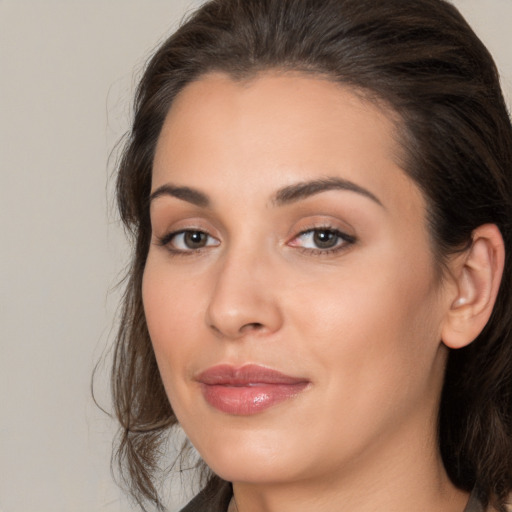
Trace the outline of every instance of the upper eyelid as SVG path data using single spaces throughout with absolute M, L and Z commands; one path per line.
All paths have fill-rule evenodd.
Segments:
M 208 226 L 205 226 L 205 221 L 200 218 L 194 218 L 190 219 L 177 220 L 175 222 L 162 224 L 154 223 L 152 226 L 152 231 L 155 236 L 157 232 L 164 233 L 161 237 L 167 236 L 173 234 L 175 235 L 181 233 L 189 231 L 194 231 L 203 232 L 215 238 L 218 238 L 219 229 L 212 227 L 211 222 L 207 221 Z
M 291 225 L 290 234 L 294 231 L 298 230 L 301 232 L 318 229 L 327 229 L 336 230 L 346 234 L 354 231 L 354 227 L 345 219 L 345 215 L 341 214 L 338 212 L 330 212 L 324 210 L 324 211 L 316 213 L 312 212 L 306 213 L 304 211 L 299 219 Z
M 187 228 L 172 230 L 170 230 L 160 237 L 157 237 L 160 241 L 167 240 L 166 244 L 173 240 L 177 236 L 189 232 L 199 232 L 203 233 L 209 237 L 218 240 L 218 237 L 213 235 L 208 231 L 202 228 L 195 228 L 191 227 Z
M 216 219 L 202 214 L 195 211 L 189 211 L 181 212 L 172 210 L 167 212 L 163 211 L 158 214 L 150 215 L 151 228 L 153 232 L 164 232 L 199 231 L 203 231 L 209 233 L 219 233 Z
M 309 232 L 316 231 L 322 231 L 322 230 L 335 232 L 342 236 L 348 239 L 356 239 L 355 235 L 349 233 L 353 230 L 346 227 L 341 227 L 336 224 L 338 223 L 324 222 L 321 221 L 317 223 L 315 222 L 311 225 L 305 227 L 301 229 L 295 234 L 291 233 L 291 239 L 295 238 Z
M 330 231 L 338 233 L 345 236 L 350 236 L 343 231 L 343 230 L 336 227 L 331 226 L 327 225 L 323 225 L 321 226 L 317 226 L 301 230 L 296 236 L 300 236 L 300 235 L 314 231 Z

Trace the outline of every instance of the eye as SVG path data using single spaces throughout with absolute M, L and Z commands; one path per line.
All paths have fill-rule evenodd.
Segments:
M 160 245 L 168 247 L 170 251 L 179 252 L 190 252 L 195 251 L 212 246 L 217 246 L 221 243 L 206 232 L 198 230 L 183 230 L 167 234 L 167 235 L 158 241 Z
M 355 238 L 336 229 L 332 228 L 316 228 L 302 232 L 289 244 L 294 247 L 298 247 L 307 250 L 322 252 L 330 252 L 344 247 L 355 242 Z

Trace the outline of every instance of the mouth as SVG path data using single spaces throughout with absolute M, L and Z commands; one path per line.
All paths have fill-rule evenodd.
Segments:
M 310 381 L 304 378 L 289 376 L 277 371 L 258 365 L 248 365 L 238 368 L 228 365 L 219 365 L 210 368 L 199 374 L 195 379 L 200 383 L 203 396 L 207 403 L 216 409 L 227 414 L 244 416 L 253 415 L 296 396 L 309 386 Z

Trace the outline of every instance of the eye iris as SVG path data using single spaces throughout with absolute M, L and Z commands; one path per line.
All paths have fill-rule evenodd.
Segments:
M 324 249 L 335 247 L 338 241 L 338 235 L 332 231 L 326 230 L 320 230 L 315 232 L 313 236 L 313 240 L 316 246 L 320 248 L 326 248 Z
M 207 236 L 205 233 L 198 231 L 189 231 L 184 234 L 184 241 L 186 246 L 191 249 L 196 249 L 201 248 L 205 246 L 207 241 Z

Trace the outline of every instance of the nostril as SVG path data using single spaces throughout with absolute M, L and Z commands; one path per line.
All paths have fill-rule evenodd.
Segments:
M 214 332 L 218 334 L 222 334 L 219 328 L 218 329 L 215 325 L 211 324 L 209 326 Z
M 242 326 L 240 330 L 242 333 L 242 331 L 253 330 L 260 330 L 264 328 L 264 326 L 262 323 L 254 322 L 252 323 L 248 323 Z

